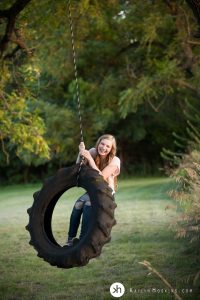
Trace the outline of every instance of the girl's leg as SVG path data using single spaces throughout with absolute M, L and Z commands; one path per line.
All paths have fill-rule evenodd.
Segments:
M 70 221 L 68 235 L 68 241 L 72 240 L 75 236 L 76 237 L 80 222 L 81 216 L 82 215 L 84 202 L 80 200 L 80 197 L 76 202 L 74 206 L 70 217 Z
M 80 222 L 81 217 L 83 210 L 84 203 L 88 200 L 89 197 L 87 193 L 83 195 L 76 201 L 76 202 L 74 206 L 71 214 L 69 227 L 68 236 L 68 245 L 70 245 L 72 244 L 72 240 L 75 236 L 76 237 Z
M 82 224 L 81 226 L 80 239 L 83 238 L 86 234 L 89 227 L 91 216 L 91 211 L 92 209 L 90 200 L 89 200 L 85 202 L 83 208 Z

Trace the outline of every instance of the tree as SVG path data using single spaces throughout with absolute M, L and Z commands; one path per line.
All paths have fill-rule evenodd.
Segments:
M 199 46 L 197 40 L 192 39 L 190 32 L 194 31 L 196 25 L 191 11 L 185 1 L 164 1 L 160 2 L 150 1 L 141 1 L 133 2 L 112 0 L 106 1 L 83 1 L 71 1 L 78 74 L 81 96 L 81 110 L 83 121 L 85 141 L 88 147 L 92 146 L 98 135 L 104 132 L 112 132 L 117 136 L 121 158 L 125 157 L 125 163 L 127 169 L 138 161 L 142 164 L 161 165 L 162 161 L 159 154 L 163 146 L 174 143 L 172 133 L 175 128 L 178 135 L 185 129 L 185 118 L 182 113 L 185 97 L 190 101 L 199 97 Z M 30 1 L 18 15 L 13 28 L 18 28 L 26 48 L 17 48 L 10 40 L 2 56 L 3 65 L 2 69 L 3 77 L 0 90 L 9 97 L 16 94 L 19 99 L 23 95 L 25 110 L 30 112 L 34 120 L 35 129 L 42 128 L 38 135 L 42 138 L 43 146 L 42 151 L 37 153 L 37 158 L 31 150 L 18 151 L 19 139 L 11 139 L 8 131 L 2 138 L 5 150 L 9 153 L 11 148 L 15 149 L 24 163 L 31 165 L 41 163 L 46 163 L 46 159 L 39 156 L 48 157 L 44 152 L 48 143 L 51 163 L 57 167 L 74 161 L 80 136 L 79 129 L 70 36 L 69 24 L 66 1 L 53 1 L 45 0 L 40 2 Z M 25 4 L 25 1 L 2 1 L 0 9 L 6 11 L 17 3 Z M 7 28 L 2 23 L 0 29 L 4 37 Z M 8 114 L 6 117 L 12 125 L 14 120 Z M 136 151 L 138 155 L 133 156 L 132 149 Z M 36 142 L 32 139 L 33 150 Z M 13 101 L 10 105 L 14 107 Z

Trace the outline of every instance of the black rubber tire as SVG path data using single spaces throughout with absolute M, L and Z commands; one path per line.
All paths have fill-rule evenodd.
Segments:
M 69 268 L 83 266 L 87 264 L 90 259 L 100 255 L 103 245 L 110 241 L 111 228 L 116 224 L 114 216 L 114 211 L 117 206 L 112 195 L 112 190 L 96 170 L 84 165 L 81 168 L 79 176 L 78 185 L 86 190 L 90 197 L 92 209 L 90 224 L 87 233 L 78 243 L 71 247 L 66 246 L 62 247 L 56 241 L 53 235 L 51 225 L 53 211 L 56 204 L 61 195 L 70 188 L 77 186 L 77 173 L 79 168 L 79 164 L 70 167 L 60 169 L 55 176 L 48 178 L 45 182 L 41 190 L 33 194 L 34 200 L 32 207 L 27 210 L 29 217 L 29 223 L 26 227 L 30 234 L 31 238 L 29 244 L 33 246 L 37 251 L 39 256 L 52 265 L 62 268 Z

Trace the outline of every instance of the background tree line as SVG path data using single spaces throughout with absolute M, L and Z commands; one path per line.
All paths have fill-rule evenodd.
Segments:
M 188 111 L 188 103 L 198 110 L 200 71 L 199 65 L 200 41 L 192 35 L 199 27 L 186 1 L 119 1 L 115 0 L 101 1 L 80 0 L 82 1 L 71 1 L 79 81 L 81 96 L 81 109 L 83 120 L 85 144 L 91 148 L 99 135 L 105 132 L 113 133 L 117 137 L 119 155 L 122 161 L 124 172 L 128 174 L 149 174 L 156 173 L 165 166 L 167 153 L 162 149 L 168 149 L 173 153 L 186 153 L 190 139 L 187 131 Z M 70 35 L 67 2 L 63 0 L 55 1 L 46 0 L 8 1 L 3 0 L 0 4 L 1 67 L 0 92 L 0 129 L 1 149 L 0 153 L 1 183 L 34 181 L 52 174 L 58 168 L 75 162 L 80 137 Z M 179 144 L 173 134 L 184 139 L 184 143 Z M 17 15 L 15 19 L 9 17 Z

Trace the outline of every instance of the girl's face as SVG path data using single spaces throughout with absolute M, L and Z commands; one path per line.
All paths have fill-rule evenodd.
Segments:
M 98 152 L 101 157 L 106 157 L 110 152 L 112 148 L 112 141 L 111 141 L 107 139 L 102 139 L 99 144 L 98 147 Z

